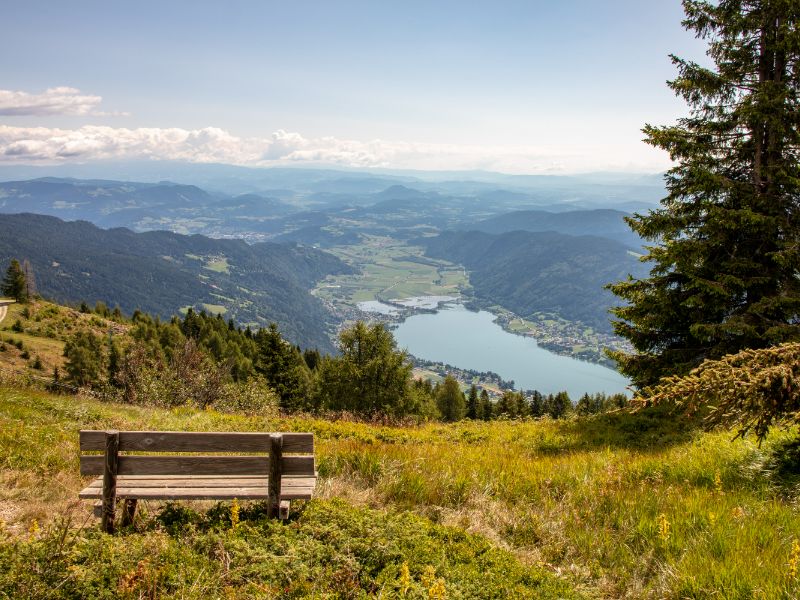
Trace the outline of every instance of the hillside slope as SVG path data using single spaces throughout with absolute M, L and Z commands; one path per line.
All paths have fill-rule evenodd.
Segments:
M 41 214 L 0 215 L 0 264 L 7 264 L 12 257 L 28 259 L 33 267 L 39 292 L 44 296 L 63 303 L 104 301 L 110 306 L 119 305 L 127 314 L 138 309 L 167 318 L 187 306 L 195 306 L 225 315 L 242 324 L 266 325 L 275 321 L 289 340 L 299 345 L 331 350 L 328 332 L 333 322 L 322 303 L 308 293 L 316 282 L 329 274 L 348 273 L 350 268 L 334 256 L 312 249 L 286 244 L 264 243 L 249 245 L 240 240 L 219 240 L 197 235 L 185 236 L 163 231 L 135 233 L 127 229 L 102 230 L 84 221 L 68 222 Z
M 426 255 L 462 264 L 470 271 L 470 281 L 478 299 L 499 304 L 525 318 L 537 312 L 554 313 L 570 321 L 578 321 L 604 332 L 610 331 L 608 308 L 615 304 L 613 295 L 603 288 L 605 284 L 625 278 L 628 273 L 643 275 L 644 267 L 624 244 L 607 239 L 591 236 L 572 236 L 551 232 L 532 232 L 516 231 L 498 235 L 474 232 L 445 232 L 436 237 L 416 239 L 414 243 L 424 246 Z
M 499 421 L 396 427 L 298 417 L 279 419 L 273 415 L 243 416 L 186 408 L 170 410 L 128 406 L 78 397 L 60 396 L 0 384 L 0 518 L 6 522 L 6 534 L 0 526 L 0 597 L 141 597 L 334 598 L 399 597 L 403 562 L 409 567 L 409 598 L 429 598 L 432 584 L 422 585 L 426 570 L 443 580 L 447 598 L 572 598 L 577 588 L 591 598 L 753 598 L 797 598 L 800 584 L 787 569 L 800 525 L 797 509 L 797 482 L 775 458 L 797 432 L 773 433 L 761 447 L 752 439 L 731 441 L 732 432 L 701 433 L 647 411 L 634 415 L 616 414 L 572 421 Z M 77 430 L 109 428 L 125 430 L 313 431 L 320 478 L 316 500 L 303 508 L 296 502 L 288 525 L 265 522 L 258 506 L 242 503 L 239 528 L 231 527 L 229 502 L 201 515 L 183 504 L 163 511 L 153 502 L 136 528 L 112 537 L 98 534 L 89 504 L 74 501 L 85 480 L 79 476 Z M 56 523 L 64 516 L 91 529 L 65 533 Z

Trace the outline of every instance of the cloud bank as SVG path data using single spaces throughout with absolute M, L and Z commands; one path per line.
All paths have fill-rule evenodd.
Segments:
M 107 126 L 85 126 L 74 129 L 39 127 L 17 127 L 0 125 L 0 163 L 53 164 L 102 160 L 148 159 L 258 166 L 304 163 L 325 164 L 352 167 L 379 167 L 432 170 L 487 170 L 514 173 L 559 173 L 601 168 L 614 169 L 654 168 L 652 158 L 640 165 L 609 163 L 598 168 L 598 156 L 613 156 L 615 149 L 599 148 L 514 147 L 420 143 L 379 140 L 361 141 L 329 137 L 307 138 L 298 133 L 280 130 L 265 138 L 236 136 L 225 130 L 213 127 L 192 130 L 179 128 L 123 128 Z
M 0 90 L 0 116 L 34 116 L 106 114 L 97 112 L 96 109 L 102 101 L 102 97 L 94 95 L 81 94 L 79 89 L 68 87 L 54 87 L 46 90 L 40 94 L 32 94 L 22 91 Z

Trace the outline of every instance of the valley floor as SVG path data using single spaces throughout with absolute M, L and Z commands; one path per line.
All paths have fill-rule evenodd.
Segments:
M 108 404 L 81 397 L 53 395 L 4 383 L 0 393 L 0 597 L 361 598 L 797 598 L 800 592 L 797 570 L 800 559 L 800 481 L 796 431 L 774 434 L 760 447 L 750 439 L 731 442 L 731 432 L 697 433 L 663 414 L 605 415 L 583 420 L 433 424 L 416 427 L 390 427 L 306 417 L 242 416 L 186 408 L 167 410 Z M 196 504 L 167 508 L 149 504 L 135 528 L 111 538 L 98 532 L 87 505 L 75 500 L 83 482 L 78 473 L 78 430 L 82 428 L 311 431 L 315 433 L 319 473 L 318 500 L 295 505 L 288 525 L 262 520 L 258 506 L 243 506 L 239 525 L 231 522 L 230 503 L 215 505 L 206 513 Z

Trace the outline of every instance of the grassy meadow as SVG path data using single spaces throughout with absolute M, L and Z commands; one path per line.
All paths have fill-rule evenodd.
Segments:
M 4 521 L 0 555 L 0 597 L 84 597 L 399 598 L 795 598 L 799 596 L 800 530 L 800 451 L 791 444 L 798 432 L 776 432 L 760 447 L 750 439 L 731 442 L 732 432 L 699 433 L 674 419 L 651 413 L 606 415 L 582 420 L 440 424 L 394 427 L 307 417 L 247 416 L 189 409 L 162 410 L 109 404 L 81 397 L 51 395 L 6 384 L 0 388 L 0 518 Z M 78 428 L 313 431 L 317 439 L 318 500 L 295 504 L 287 525 L 263 520 L 263 506 L 246 504 L 232 511 L 231 503 L 167 505 L 148 503 L 135 527 L 112 538 L 98 532 L 88 504 L 75 500 L 84 481 L 78 476 Z
M 331 252 L 347 263 L 360 269 L 357 274 L 329 277 L 317 287 L 316 293 L 321 297 L 351 305 L 364 301 L 379 299 L 387 300 L 429 295 L 456 295 L 470 286 L 463 269 L 445 261 L 423 257 L 421 249 L 387 237 L 370 236 L 363 244 L 332 248 Z

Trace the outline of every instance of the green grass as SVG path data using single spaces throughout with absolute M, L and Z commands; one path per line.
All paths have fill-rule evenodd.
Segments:
M 204 268 L 215 272 L 229 274 L 229 265 L 226 257 L 216 257 L 207 259 L 204 265 Z
M 788 566 L 793 540 L 800 536 L 800 451 L 789 444 L 799 432 L 775 433 L 760 447 L 751 440 L 731 441 L 731 432 L 698 433 L 665 414 L 611 415 L 571 421 L 463 423 L 397 427 L 299 417 L 272 420 L 184 408 L 171 411 L 115 405 L 0 386 L 0 508 L 17 544 L 0 559 L 0 596 L 24 597 L 39 576 L 52 585 L 73 571 L 65 590 L 116 590 L 145 560 L 144 572 L 165 574 L 148 581 L 164 594 L 187 597 L 224 597 L 226 585 L 241 597 L 395 597 L 400 567 L 406 561 L 416 587 L 413 597 L 426 597 L 420 579 L 425 567 L 432 566 L 444 580 L 450 597 L 475 597 L 480 572 L 491 597 L 563 597 L 568 588 L 595 598 L 796 598 L 800 592 L 800 582 L 791 579 Z M 72 505 L 82 481 L 77 474 L 77 429 L 108 427 L 130 429 L 313 431 L 317 442 L 320 500 L 295 511 L 288 526 L 265 523 L 254 516 L 237 531 L 224 530 L 195 515 L 177 530 L 158 525 L 156 506 L 136 531 L 112 539 L 90 532 L 79 535 L 82 550 L 54 563 L 52 579 L 45 579 L 44 547 L 57 539 L 58 531 L 26 539 L 33 518 L 47 524 L 53 514 L 71 511 L 78 521 L 87 510 Z M 289 575 L 286 581 L 261 563 L 276 560 Z M 108 577 L 97 584 L 97 571 L 102 560 L 110 561 Z M 18 568 L 15 556 L 27 557 L 27 570 Z
M 357 267 L 360 273 L 327 278 L 316 290 L 317 295 L 330 299 L 336 299 L 352 306 L 358 302 L 377 299 L 398 299 L 426 295 L 454 295 L 468 286 L 468 281 L 461 270 L 444 261 L 428 264 L 407 260 L 409 256 L 422 256 L 421 249 L 389 238 L 369 236 L 363 244 L 332 249 L 333 253 L 346 262 Z M 331 289 L 331 284 L 341 286 Z M 428 263 L 434 262 L 426 259 Z
M 224 315 L 227 311 L 226 307 L 222 305 L 203 303 L 202 305 L 205 310 L 210 314 L 215 314 L 213 315 L 219 314 Z

